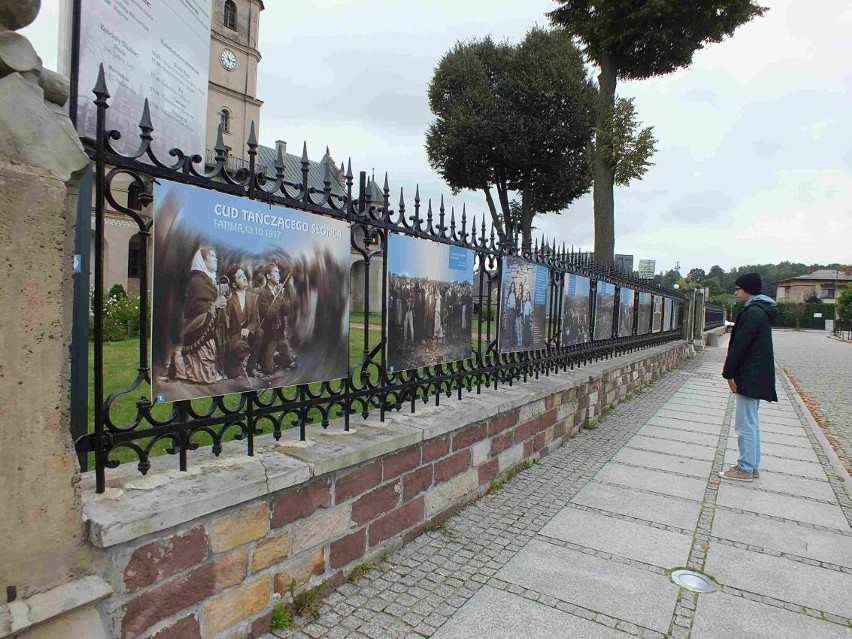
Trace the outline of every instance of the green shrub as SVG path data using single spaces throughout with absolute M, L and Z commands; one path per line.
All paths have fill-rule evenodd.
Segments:
M 125 292 L 123 297 L 110 294 L 104 302 L 103 328 L 104 334 L 104 341 L 121 341 L 139 335 L 139 319 L 140 297 L 132 295 L 128 296 Z

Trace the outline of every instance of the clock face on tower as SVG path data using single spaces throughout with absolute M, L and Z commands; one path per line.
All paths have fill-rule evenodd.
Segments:
M 235 69 L 237 65 L 237 60 L 235 54 L 230 49 L 226 49 L 221 53 L 220 60 L 222 65 L 226 70 L 231 71 Z

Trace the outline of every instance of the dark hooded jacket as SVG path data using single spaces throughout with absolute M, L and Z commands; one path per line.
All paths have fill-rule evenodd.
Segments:
M 775 382 L 774 357 L 771 332 L 771 326 L 778 317 L 777 304 L 766 295 L 759 295 L 754 297 L 737 317 L 731 336 L 727 356 L 723 370 L 723 378 L 734 379 L 737 386 L 737 393 L 747 397 L 769 401 L 777 401 Z

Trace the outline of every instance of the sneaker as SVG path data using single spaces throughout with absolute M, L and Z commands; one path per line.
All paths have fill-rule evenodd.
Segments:
M 752 474 L 741 470 L 737 465 L 719 473 L 719 478 L 737 481 L 751 482 L 753 478 Z
M 758 479 L 760 475 L 760 474 L 758 469 L 754 469 L 752 472 L 752 478 L 754 479 Z M 729 470 L 737 470 L 738 466 L 735 464 L 730 467 Z

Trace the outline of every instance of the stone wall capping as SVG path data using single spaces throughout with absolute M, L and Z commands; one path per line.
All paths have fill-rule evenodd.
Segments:
M 299 434 L 298 428 L 283 432 L 281 441 L 274 447 L 277 452 L 301 461 L 308 466 L 312 477 L 324 475 L 340 469 L 354 466 L 366 461 L 397 451 L 420 442 L 423 438 L 422 430 L 399 424 L 382 423 L 377 420 L 356 422 L 350 425 L 355 430 L 348 435 L 343 435 L 342 420 L 337 420 L 329 425 L 328 429 L 324 429 L 319 425 L 310 425 L 306 427 L 306 437 L 313 445 L 305 447 L 298 444 Z
M 306 482 L 311 476 L 311 466 L 294 458 L 276 453 L 270 446 L 263 448 L 253 457 L 245 456 L 244 443 L 236 447 L 232 441 L 220 458 L 212 459 L 198 460 L 185 472 L 174 469 L 151 473 L 144 477 L 126 472 L 112 477 L 106 492 L 100 495 L 95 494 L 93 473 L 85 474 L 83 484 L 83 511 L 88 523 L 89 541 L 97 547 L 105 548 L 170 528 L 248 501 Z M 128 464 L 128 470 L 135 472 L 135 466 Z M 169 457 L 171 463 L 176 464 L 175 458 Z
M 113 593 L 112 587 L 100 576 L 90 575 L 85 577 L 68 582 L 44 592 L 33 595 L 27 598 L 19 599 L 0 607 L 0 637 L 15 635 L 73 610 L 101 601 Z
M 95 493 L 92 473 L 83 476 L 84 513 L 88 521 L 90 541 L 96 546 L 104 548 L 137 539 L 308 481 L 312 477 L 325 475 L 370 461 L 419 443 L 444 436 L 464 427 L 523 407 L 541 404 L 535 415 L 544 412 L 544 398 L 599 380 L 605 375 L 678 348 L 682 342 L 673 342 L 576 369 L 502 387 L 495 393 L 492 388 L 483 388 L 481 393 L 463 391 L 460 402 L 454 395 L 436 406 L 433 399 L 427 404 L 417 403 L 413 414 L 407 405 L 400 410 L 387 412 L 383 423 L 376 418 L 350 421 L 350 432 L 343 431 L 343 419 L 334 420 L 326 429 L 315 423 L 306 427 L 306 442 L 300 442 L 298 428 L 285 430 L 277 443 L 268 435 L 256 437 L 256 456 L 245 456 L 245 442 L 227 442 L 219 458 L 210 458 L 209 449 L 191 450 L 189 470 L 183 473 L 175 469 L 176 460 L 171 456 L 152 458 L 152 467 L 147 476 L 139 476 L 134 464 L 126 464 L 110 474 L 107 490 L 102 496 Z M 499 463 L 501 471 L 517 463 L 524 456 L 522 447 L 501 453 Z M 561 412 L 570 413 L 576 407 L 566 405 Z

